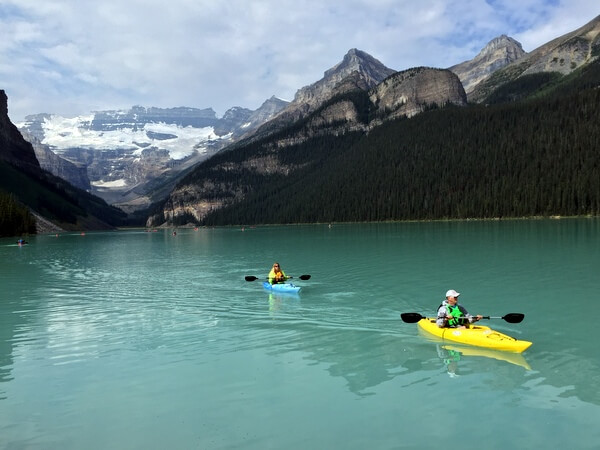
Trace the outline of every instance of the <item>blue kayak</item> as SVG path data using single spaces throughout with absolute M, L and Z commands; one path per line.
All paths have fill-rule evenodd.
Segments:
M 289 293 L 298 293 L 301 288 L 300 286 L 297 286 L 291 283 L 277 283 L 272 285 L 268 282 L 263 282 L 263 287 L 268 290 L 276 292 Z

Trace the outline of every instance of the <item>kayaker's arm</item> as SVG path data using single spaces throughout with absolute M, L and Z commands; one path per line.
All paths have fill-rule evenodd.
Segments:
M 462 305 L 458 305 L 459 308 L 465 317 L 468 319 L 469 323 L 473 323 L 478 321 L 482 319 L 483 317 L 482 315 L 478 315 L 474 316 L 468 313 L 468 312 Z
M 440 306 L 438 310 L 437 315 L 436 323 L 438 327 L 443 328 L 447 327 L 448 321 L 452 319 L 452 316 L 449 316 L 447 310 L 445 306 Z

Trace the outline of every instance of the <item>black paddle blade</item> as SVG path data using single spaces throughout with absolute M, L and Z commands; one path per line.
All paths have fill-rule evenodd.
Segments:
M 303 275 L 299 276 L 299 279 L 304 280 L 309 280 L 311 277 L 311 275 L 306 274 L 308 275 Z
M 402 313 L 401 316 L 402 320 L 407 323 L 416 323 L 425 317 L 417 313 Z
M 524 314 L 520 313 L 509 313 L 502 317 L 502 319 L 510 323 L 521 323 L 524 318 Z
M 245 276 L 245 280 L 249 282 L 254 281 L 258 279 L 256 276 Z

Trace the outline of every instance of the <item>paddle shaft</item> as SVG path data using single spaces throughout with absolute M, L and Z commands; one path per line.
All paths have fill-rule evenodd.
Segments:
M 500 317 L 487 316 L 483 316 L 482 319 L 502 319 L 510 323 L 520 323 L 524 318 L 524 314 L 520 313 L 509 313 L 504 316 Z M 423 319 L 427 318 L 418 313 L 402 313 L 401 316 L 402 320 L 407 323 L 415 323 Z
M 251 282 L 259 279 L 258 277 L 254 276 L 245 276 L 245 280 L 249 282 Z M 307 280 L 311 278 L 311 275 L 306 274 L 298 277 L 299 279 L 303 280 Z M 286 279 L 290 279 L 295 278 L 292 276 L 287 276 Z M 265 280 L 268 280 L 268 278 L 265 278 Z

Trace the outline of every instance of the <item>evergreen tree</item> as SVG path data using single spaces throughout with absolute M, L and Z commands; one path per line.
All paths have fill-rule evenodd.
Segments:
M 0 191 L 0 236 L 19 236 L 25 234 L 33 234 L 36 232 L 35 219 L 28 209 L 17 202 L 13 195 Z

